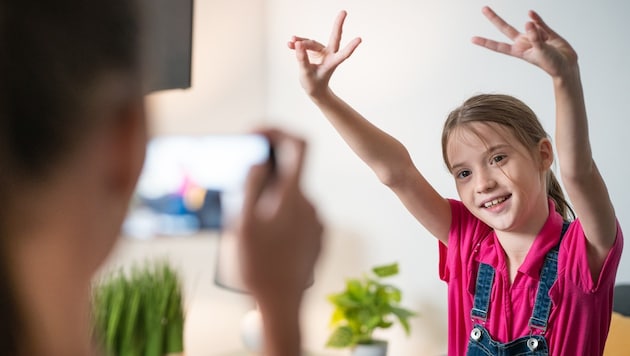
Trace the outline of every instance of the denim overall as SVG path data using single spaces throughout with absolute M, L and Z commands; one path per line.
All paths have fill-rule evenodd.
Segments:
M 470 334 L 467 353 L 468 356 L 516 355 L 539 356 L 545 356 L 549 354 L 547 342 L 544 336 L 551 307 L 551 300 L 548 293 L 551 287 L 557 278 L 557 260 L 560 242 L 546 254 L 542 269 L 532 314 L 529 322 L 530 334 L 506 343 L 494 341 L 484 326 L 487 316 L 493 280 L 495 272 L 493 267 L 484 263 L 480 263 L 477 276 L 473 307 L 471 311 L 471 316 L 475 324 Z M 561 239 L 569 225 L 566 221 L 561 231 Z M 534 329 L 540 330 L 540 334 L 533 334 Z

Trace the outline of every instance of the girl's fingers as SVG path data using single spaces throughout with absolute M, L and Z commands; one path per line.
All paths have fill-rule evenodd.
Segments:
M 534 48 L 539 49 L 543 46 L 543 41 L 541 31 L 543 29 L 541 29 L 532 22 L 528 22 L 525 27 L 528 39 Z
M 492 40 L 482 37 L 475 36 L 471 40 L 473 44 L 477 45 L 502 54 L 511 55 L 512 50 L 512 46 L 509 44 Z
M 297 36 L 292 36 L 291 42 L 302 41 L 309 39 L 307 38 Z
M 302 43 L 302 47 L 303 47 L 308 50 L 313 51 L 321 51 L 325 49 L 325 46 L 317 41 L 306 38 L 299 37 L 295 36 L 293 36 L 291 40 L 287 43 L 289 48 L 292 49 L 296 49 L 296 45 L 298 42 Z
M 339 49 L 341 38 L 342 36 L 343 24 L 348 13 L 343 9 L 338 15 L 334 22 L 333 29 L 330 36 L 328 46 L 332 52 L 332 53 L 336 53 Z
M 538 13 L 532 10 L 529 13 L 530 18 L 532 19 L 535 24 L 544 30 L 548 37 L 559 37 L 559 35 L 547 25 Z
M 511 40 L 515 40 L 518 36 L 520 32 L 510 25 L 499 16 L 490 8 L 490 7 L 486 6 L 482 8 L 482 12 L 491 23 L 496 27 L 505 35 Z
M 323 52 L 326 48 L 324 45 L 314 40 L 308 39 L 304 39 L 300 41 L 299 41 L 302 45 L 302 47 L 309 51 L 319 52 Z
M 305 70 L 308 70 L 311 64 L 303 41 L 297 41 L 299 42 L 295 42 L 295 52 L 296 58 L 301 67 Z
M 293 35 L 290 40 L 287 44 L 290 49 L 295 49 L 295 43 L 297 42 L 306 40 L 306 38 L 300 37 Z
M 350 57 L 355 50 L 361 42 L 361 38 L 356 38 L 354 39 L 343 48 L 339 53 L 339 63 L 336 64 L 338 64 L 342 62 L 349 57 Z

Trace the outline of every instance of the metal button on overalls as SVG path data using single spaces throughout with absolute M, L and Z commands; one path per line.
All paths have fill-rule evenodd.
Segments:
M 530 338 L 529 340 L 528 338 L 527 344 L 528 348 L 532 351 L 536 350 L 538 346 L 538 340 L 534 338 Z
M 481 337 L 482 334 L 480 329 L 475 327 L 471 332 L 471 334 L 470 335 L 473 340 L 478 341 Z

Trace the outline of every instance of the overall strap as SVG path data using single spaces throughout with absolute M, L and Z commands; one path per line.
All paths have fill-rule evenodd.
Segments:
M 480 263 L 477 275 L 473 307 L 471 311 L 471 317 L 474 321 L 476 319 L 484 322 L 487 320 L 487 316 L 494 275 L 495 271 L 493 267 L 485 263 Z
M 566 221 L 563 224 L 560 240 L 556 246 L 554 246 L 547 254 L 542 269 L 533 311 L 529 323 L 530 328 L 540 329 L 544 333 L 546 330 L 551 307 L 551 299 L 549 295 L 550 288 L 557 279 L 557 264 L 559 247 L 563 237 L 570 223 Z

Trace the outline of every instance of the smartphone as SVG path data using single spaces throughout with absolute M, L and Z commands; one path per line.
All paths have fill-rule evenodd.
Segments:
M 252 166 L 273 160 L 273 152 L 270 142 L 265 136 L 257 134 L 214 134 L 197 136 L 161 136 L 153 138 L 148 144 L 145 161 L 136 189 L 134 202 L 128 219 L 140 210 L 143 214 L 142 228 L 147 229 L 149 225 L 151 231 L 142 233 L 142 235 L 183 235 L 197 232 L 204 229 L 221 229 L 238 215 L 242 206 L 247 175 Z

